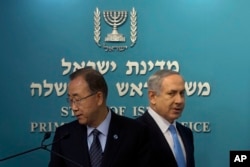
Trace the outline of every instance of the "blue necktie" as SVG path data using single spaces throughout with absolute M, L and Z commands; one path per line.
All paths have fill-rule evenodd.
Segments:
M 177 129 L 173 126 L 175 125 L 170 125 L 169 128 L 169 132 L 170 130 L 173 139 L 174 145 L 174 152 L 178 166 L 179 167 L 186 167 L 185 162 L 184 154 L 183 153 L 178 137 L 176 130 Z
M 93 141 L 90 147 L 90 153 L 89 151 L 90 155 L 91 165 L 93 167 L 99 167 L 101 166 L 102 158 L 102 150 L 98 135 L 101 133 L 96 129 L 95 128 L 92 132 L 93 137 Z

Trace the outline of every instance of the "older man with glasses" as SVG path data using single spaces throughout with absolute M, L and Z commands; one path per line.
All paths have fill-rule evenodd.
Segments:
M 61 126 L 56 129 L 54 140 L 55 142 L 52 147 L 51 160 L 50 158 L 49 167 L 71 167 L 75 166 L 94 167 L 147 167 L 148 165 L 149 153 L 148 134 L 145 127 L 140 123 L 131 118 L 115 114 L 107 105 L 106 103 L 108 95 L 108 87 L 104 78 L 99 72 L 91 68 L 88 67 L 77 70 L 70 75 L 70 81 L 68 85 L 68 101 L 77 119 L 76 120 Z M 68 137 L 61 139 L 64 134 L 69 134 Z M 58 155 L 58 154 L 63 155 L 63 157 Z

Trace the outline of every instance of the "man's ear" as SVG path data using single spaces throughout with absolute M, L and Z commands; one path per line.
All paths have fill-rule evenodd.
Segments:
M 104 96 L 102 92 L 100 91 L 99 90 L 96 94 L 98 101 L 98 103 L 97 101 L 98 105 L 100 105 L 104 103 Z
M 150 91 L 149 89 L 148 94 L 148 98 L 151 104 L 154 104 L 152 105 L 156 104 L 155 97 L 156 99 L 156 92 L 154 91 Z

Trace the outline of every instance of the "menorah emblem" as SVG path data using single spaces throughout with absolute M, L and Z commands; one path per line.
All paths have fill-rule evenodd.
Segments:
M 108 36 L 105 37 L 105 41 L 109 41 L 114 42 L 114 41 L 125 42 L 125 37 L 121 34 L 118 31 L 118 27 L 123 24 L 126 20 L 127 16 L 127 11 L 104 11 L 103 14 L 105 21 L 107 24 L 113 27 L 112 33 L 106 35 Z
M 94 40 L 97 45 L 98 46 L 104 49 L 105 51 L 110 52 L 116 51 L 116 50 L 121 52 L 129 48 L 126 44 L 125 37 L 122 34 L 118 33 L 118 27 L 125 23 L 127 16 L 127 11 L 104 11 L 103 14 L 105 21 L 108 25 L 113 27 L 112 33 L 108 34 L 107 35 L 104 40 L 107 41 L 102 44 L 100 43 L 101 39 L 101 13 L 97 7 L 94 13 Z M 131 41 L 130 45 L 131 49 L 135 45 L 137 38 L 137 13 L 134 6 L 130 12 L 129 11 L 130 15 L 130 43 Z M 121 42 L 124 42 L 125 44 L 117 44 Z

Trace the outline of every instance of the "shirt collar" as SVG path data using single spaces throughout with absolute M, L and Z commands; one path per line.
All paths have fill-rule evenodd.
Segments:
M 107 136 L 110 122 L 111 118 L 111 113 L 110 108 L 108 112 L 108 113 L 105 119 L 104 120 L 96 129 L 101 132 L 101 134 L 105 135 L 106 136 Z M 94 129 L 95 128 L 91 127 L 87 126 L 87 131 L 88 137 Z
M 170 122 L 169 122 L 161 116 L 150 107 L 148 107 L 148 113 L 152 116 L 156 123 L 159 127 L 164 134 L 168 129 L 170 125 Z M 174 121 L 173 124 L 176 128 L 176 121 Z

